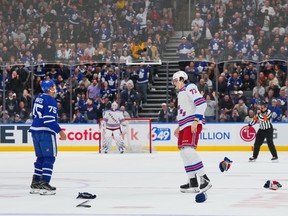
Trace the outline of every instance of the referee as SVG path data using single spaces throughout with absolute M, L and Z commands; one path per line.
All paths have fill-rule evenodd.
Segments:
M 272 157 L 271 161 L 273 162 L 277 162 L 278 160 L 277 152 L 273 141 L 273 133 L 272 116 L 272 112 L 267 107 L 267 103 L 265 102 L 261 102 L 260 105 L 260 111 L 259 109 L 251 122 L 250 122 L 248 126 L 252 126 L 256 124 L 259 120 L 259 130 L 257 131 L 256 138 L 254 145 L 253 156 L 249 158 L 250 163 L 251 162 L 255 162 L 258 156 L 260 149 L 260 148 L 266 137 L 267 141 L 268 147 L 272 155 Z

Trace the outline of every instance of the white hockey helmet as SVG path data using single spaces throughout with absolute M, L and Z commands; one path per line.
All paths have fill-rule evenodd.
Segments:
M 114 110 L 114 111 L 118 109 L 118 105 L 116 101 L 114 101 L 111 105 L 112 110 Z
M 181 71 L 178 71 L 173 74 L 172 83 L 175 81 L 179 81 L 181 77 L 185 80 L 184 81 L 188 80 L 188 76 L 185 72 L 180 70 Z

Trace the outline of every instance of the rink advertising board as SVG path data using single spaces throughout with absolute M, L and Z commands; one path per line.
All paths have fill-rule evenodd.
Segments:
M 255 138 L 258 128 L 258 124 L 253 127 L 248 127 L 247 124 L 239 123 L 230 124 L 228 123 L 217 123 L 213 124 L 208 124 L 204 125 L 202 133 L 200 135 L 198 150 L 209 151 L 251 151 Z M 59 151 L 98 151 L 99 141 L 101 137 L 98 124 L 62 124 L 61 126 L 67 134 L 67 140 L 65 141 L 58 140 L 58 147 Z M 32 141 L 29 131 L 29 125 L 21 124 L 0 124 L 0 151 L 33 151 L 33 146 Z M 170 124 L 152 123 L 152 147 L 158 151 L 177 151 L 177 139 L 173 134 L 178 124 Z M 274 143 L 279 151 L 288 151 L 288 147 L 286 135 L 288 126 L 288 124 L 282 123 L 274 124 Z M 137 136 L 137 127 L 130 131 L 130 136 L 134 139 L 142 139 Z M 263 150 L 267 150 L 267 146 L 263 145 Z M 60 136 L 56 137 L 60 140 Z

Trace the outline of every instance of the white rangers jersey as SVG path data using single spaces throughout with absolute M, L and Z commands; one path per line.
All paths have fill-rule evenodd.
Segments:
M 106 128 L 111 130 L 120 129 L 120 126 L 125 126 L 124 124 L 125 120 L 124 117 L 123 112 L 119 110 L 115 110 L 109 109 L 110 110 L 106 110 L 103 119 L 103 124 L 104 128 Z
M 207 106 L 205 98 L 200 94 L 196 85 L 192 83 L 187 83 L 183 88 L 179 90 L 178 97 L 178 113 L 177 118 L 180 131 L 181 130 L 188 126 L 190 126 L 195 118 L 199 118 L 199 123 L 205 124 L 205 118 L 204 113 L 206 109 Z

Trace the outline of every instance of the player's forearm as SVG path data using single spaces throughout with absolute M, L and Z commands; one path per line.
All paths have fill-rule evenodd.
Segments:
M 47 127 L 48 127 L 52 130 L 56 132 L 54 133 L 58 133 L 57 134 L 62 130 L 58 123 L 54 121 L 55 122 L 52 122 L 46 123 Z

